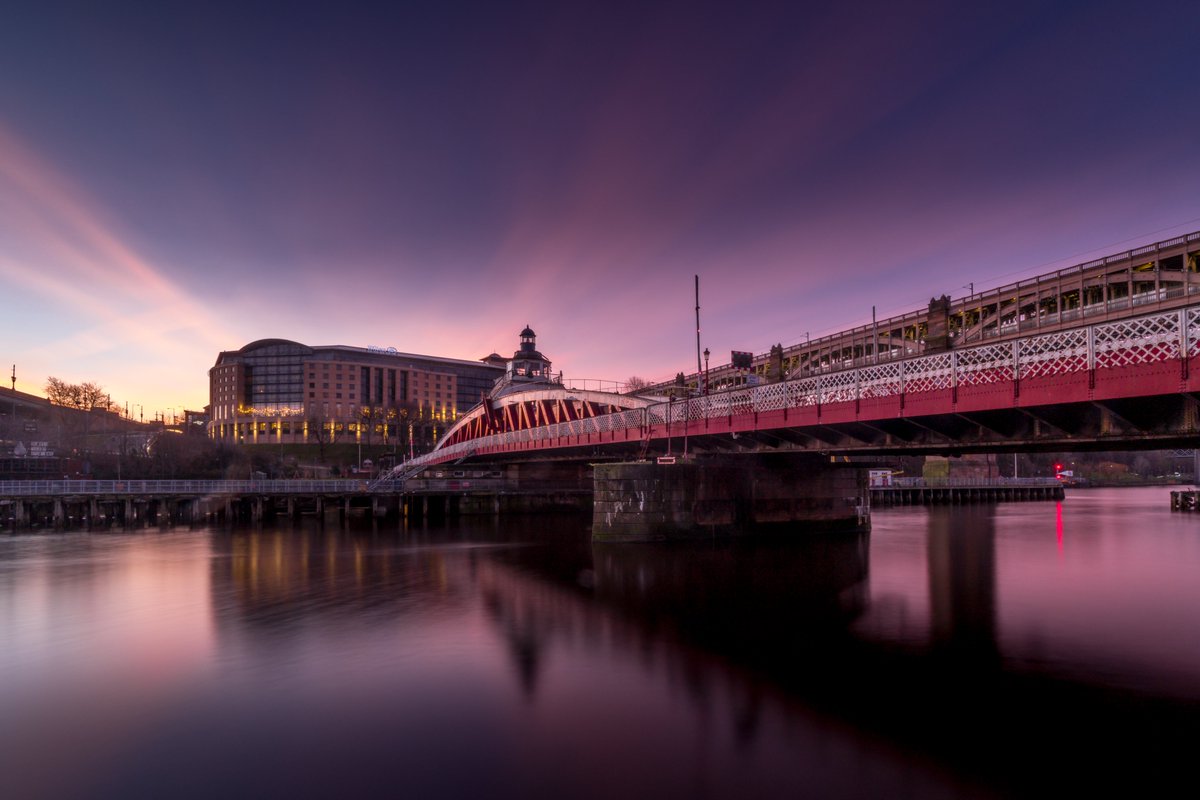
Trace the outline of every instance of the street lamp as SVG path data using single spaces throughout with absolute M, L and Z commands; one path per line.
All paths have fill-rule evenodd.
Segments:
M 703 352 L 704 360 L 704 367 L 705 371 L 704 378 L 704 395 L 708 395 L 709 391 L 709 364 L 710 350 L 706 347 Z

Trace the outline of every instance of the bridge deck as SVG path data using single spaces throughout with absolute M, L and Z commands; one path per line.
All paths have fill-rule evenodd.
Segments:
M 410 463 L 410 468 L 468 458 L 501 458 L 556 450 L 581 454 L 642 453 L 670 449 L 770 447 L 837 452 L 962 452 L 1001 449 L 1145 446 L 1186 446 L 1197 442 L 1200 417 L 1195 396 L 1200 392 L 1200 304 L 1173 310 L 902 359 L 863 364 L 854 368 L 659 403 L 619 413 L 485 436 L 443 447 Z

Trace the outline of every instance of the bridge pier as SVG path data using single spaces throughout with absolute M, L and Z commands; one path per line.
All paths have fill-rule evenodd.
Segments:
M 646 462 L 595 465 L 594 470 L 593 541 L 632 542 L 774 532 L 795 535 L 824 531 L 869 531 L 869 499 L 865 470 L 850 464 L 830 462 L 827 457 L 796 455 L 762 454 L 710 458 L 666 464 Z

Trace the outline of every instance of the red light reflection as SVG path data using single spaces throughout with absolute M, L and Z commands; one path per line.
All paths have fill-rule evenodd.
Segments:
M 1062 507 L 1061 500 L 1056 503 L 1056 534 L 1058 549 L 1061 554 L 1063 547 L 1063 530 Z

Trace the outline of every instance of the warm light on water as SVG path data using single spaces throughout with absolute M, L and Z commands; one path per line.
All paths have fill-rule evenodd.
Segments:
M 873 534 L 787 544 L 667 546 L 592 545 L 585 525 L 569 519 L 473 520 L 439 529 L 345 531 L 311 525 L 263 530 L 5 535 L 0 540 L 0 768 L 6 797 L 222 797 L 391 795 L 421 797 L 635 796 L 780 797 L 942 797 L 1037 793 L 1040 765 L 1103 760 L 1113 781 L 1138 775 L 1146 728 L 1195 731 L 1200 680 L 1200 516 L 1170 513 L 1165 489 L 1073 491 L 1063 503 L 876 510 Z M 1048 752 L 1059 734 L 1067 737 L 1067 754 Z M 1067 784 L 1076 786 L 1102 777 L 1082 774 Z

